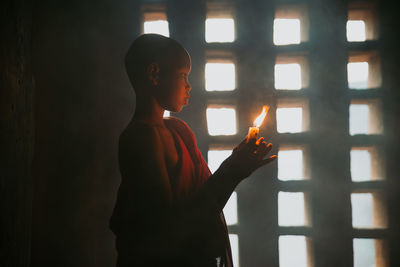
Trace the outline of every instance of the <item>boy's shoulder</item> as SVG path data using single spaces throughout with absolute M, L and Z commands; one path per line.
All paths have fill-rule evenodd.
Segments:
M 164 117 L 164 122 L 167 126 L 171 126 L 177 128 L 182 128 L 184 130 L 191 131 L 190 127 L 182 120 L 178 118 L 174 117 L 166 117 L 165 119 Z
M 186 145 L 191 146 L 197 147 L 197 144 L 195 136 L 190 127 L 182 120 L 178 118 L 174 117 L 168 117 L 163 119 L 168 128 L 173 128 L 180 136 L 182 138 Z
M 121 134 L 119 140 L 120 146 L 132 149 L 132 148 L 136 149 L 140 149 L 145 146 L 147 147 L 157 145 L 158 141 L 158 134 L 155 128 L 146 124 L 142 123 L 131 122 L 125 129 Z

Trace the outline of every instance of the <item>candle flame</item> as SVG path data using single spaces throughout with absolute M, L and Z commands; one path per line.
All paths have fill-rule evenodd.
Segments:
M 260 115 L 254 120 L 253 125 L 256 127 L 260 127 L 264 120 L 269 110 L 269 106 L 265 105 L 264 104 L 263 109 Z

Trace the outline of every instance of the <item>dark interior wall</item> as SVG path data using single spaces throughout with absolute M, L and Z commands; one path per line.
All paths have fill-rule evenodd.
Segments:
M 10 1 L 0 1 L 0 39 L 0 72 L 1 76 L 0 83 L 0 204 L 0 266 L 29 266 L 30 237 L 31 201 L 32 193 L 31 164 L 33 152 L 33 110 L 32 103 L 34 87 L 32 76 L 30 45 L 31 37 L 31 12 L 32 8 L 30 0 Z
M 113 208 L 120 177 L 117 165 L 117 146 L 118 136 L 133 114 L 134 95 L 123 67 L 123 57 L 130 43 L 139 32 L 139 23 L 134 22 L 138 17 L 137 1 L 35 1 L 33 33 L 33 54 L 34 72 L 37 88 L 35 99 L 36 111 L 36 152 L 34 160 L 34 196 L 32 234 L 32 266 L 113 266 L 115 261 L 114 238 L 108 227 L 108 220 Z
M 400 31 L 398 27 L 398 9 L 394 8 L 392 1 L 382 1 L 380 4 L 381 42 L 380 46 L 382 53 L 382 74 L 383 86 L 386 90 L 385 95 L 383 100 L 385 133 L 386 134 L 385 147 L 386 152 L 385 159 L 387 182 L 387 193 L 389 225 L 388 237 L 389 243 L 389 249 L 388 253 L 390 266 L 400 266 L 400 210 L 399 206 L 400 202 L 400 143 L 399 139 L 400 135 L 400 80 L 399 76 L 400 72 L 399 68 L 400 56 Z

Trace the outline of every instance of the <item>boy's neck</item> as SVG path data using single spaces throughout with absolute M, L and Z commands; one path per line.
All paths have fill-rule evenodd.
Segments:
M 163 126 L 164 124 L 163 118 L 164 110 L 153 97 L 150 99 L 141 99 L 136 101 L 136 107 L 135 112 L 133 118 L 134 121 L 137 121 L 152 125 L 158 125 Z

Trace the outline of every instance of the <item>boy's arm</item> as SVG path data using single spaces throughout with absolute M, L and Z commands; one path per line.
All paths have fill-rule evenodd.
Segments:
M 152 257 L 156 256 L 167 259 L 179 251 L 179 247 L 180 242 L 171 242 L 174 233 L 170 231 L 173 218 L 171 215 L 172 208 L 172 192 L 169 180 L 162 144 L 157 132 L 150 127 L 145 127 L 132 131 L 127 131 L 122 134 L 120 138 L 119 153 L 119 162 L 122 181 L 119 189 L 117 202 L 111 222 L 111 227 L 117 236 L 117 246 L 122 256 L 132 255 L 133 258 L 128 261 L 140 264 L 146 264 L 140 260 L 145 261 Z M 139 257 L 133 257 L 136 255 L 142 255 Z
M 196 194 L 181 206 L 172 206 L 172 192 L 169 180 L 162 144 L 157 132 L 151 129 L 140 134 L 134 142 L 128 141 L 133 137 L 128 134 L 122 134 L 120 141 L 120 168 L 122 180 L 118 196 L 115 220 L 118 227 L 114 227 L 118 237 L 129 252 L 129 246 L 137 252 L 147 256 L 156 255 L 166 258 L 176 256 L 191 236 L 199 233 L 198 225 L 206 225 L 210 218 L 215 218 L 221 211 L 236 185 L 256 168 L 255 161 L 260 166 L 262 161 L 257 160 L 250 151 L 256 143 L 240 144 L 233 153 L 209 179 Z M 141 244 L 130 244 L 136 240 L 140 240 Z
M 197 194 L 192 197 L 192 201 L 188 205 L 195 205 L 199 209 L 204 208 L 208 210 L 202 213 L 208 212 L 217 213 L 221 212 L 227 201 L 237 185 L 245 178 L 249 176 L 254 170 L 274 160 L 276 155 L 266 159 L 262 159 L 271 151 L 272 144 L 265 143 L 263 137 L 257 141 L 254 139 L 248 141 L 246 137 L 233 151 L 232 155 L 222 163 L 218 169 L 207 181 L 202 187 Z M 201 165 L 206 164 L 200 152 L 197 147 L 197 142 L 195 137 L 189 126 L 184 121 L 170 116 L 169 120 L 179 132 L 185 143 L 189 147 L 189 151 L 195 151 L 196 164 Z

